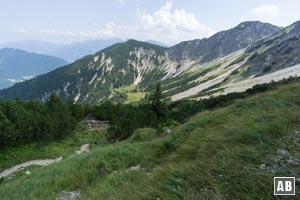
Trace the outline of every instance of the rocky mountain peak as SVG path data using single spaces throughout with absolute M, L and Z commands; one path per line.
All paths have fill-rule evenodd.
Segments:
M 169 53 L 171 59 L 176 61 L 184 59 L 196 59 L 200 58 L 202 62 L 206 62 L 219 57 L 225 56 L 238 50 L 242 49 L 255 42 L 261 39 L 276 33 L 282 29 L 278 27 L 268 23 L 264 23 L 257 21 L 248 21 L 242 23 L 235 27 L 231 29 L 219 32 L 209 38 L 200 40 L 195 40 L 183 42 L 170 48 Z

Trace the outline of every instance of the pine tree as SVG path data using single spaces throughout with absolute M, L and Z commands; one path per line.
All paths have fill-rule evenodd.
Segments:
M 67 104 L 68 108 L 72 115 L 76 120 L 78 122 L 80 122 L 84 117 L 84 109 L 82 105 L 81 104 L 77 104 L 73 101 L 75 100 L 71 100 L 67 102 Z
M 150 105 L 153 112 L 155 113 L 158 123 L 160 123 L 164 120 L 165 120 L 167 113 L 167 108 L 166 103 L 163 98 L 162 92 L 161 85 L 160 83 L 157 83 L 156 88 L 152 95 L 150 97 Z
M 50 97 L 46 102 L 46 105 L 48 109 L 50 115 L 54 121 L 55 125 L 55 133 L 54 133 L 56 138 L 60 138 L 70 133 L 74 128 L 76 124 L 75 120 L 72 116 L 66 104 L 61 100 L 59 96 L 53 93 Z

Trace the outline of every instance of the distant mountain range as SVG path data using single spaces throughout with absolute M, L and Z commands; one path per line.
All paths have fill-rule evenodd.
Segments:
M 219 32 L 208 38 L 183 42 L 169 48 L 149 43 L 132 40 L 115 44 L 100 51 L 93 55 L 87 56 L 73 63 L 27 81 L 19 83 L 8 89 L 0 91 L 0 96 L 5 99 L 10 99 L 18 97 L 24 99 L 33 99 L 42 100 L 49 96 L 53 91 L 66 100 L 73 99 L 77 102 L 92 103 L 97 103 L 109 100 L 120 102 L 128 102 L 137 101 L 151 91 L 157 82 L 162 82 L 164 95 L 174 101 L 186 98 L 198 99 L 207 98 L 211 96 L 243 91 L 257 84 L 278 80 L 292 76 L 300 75 L 300 25 L 299 21 L 285 28 L 281 28 L 267 23 L 253 21 L 251 22 L 244 22 L 231 29 Z
M 119 42 L 124 42 L 120 39 L 116 39 L 112 38 L 113 39 L 105 39 L 89 40 L 81 42 L 77 42 L 69 44 L 57 44 L 41 41 L 29 40 L 19 41 L 2 44 L 0 44 L 0 47 L 5 48 L 13 48 L 36 53 L 40 53 L 57 57 L 61 58 L 68 61 L 74 61 L 83 57 L 87 55 L 93 54 L 107 47 Z
M 153 44 L 164 47 L 169 47 L 169 45 L 163 43 L 158 41 L 150 40 L 145 40 L 147 41 L 143 41 L 145 42 Z
M 124 40 L 116 38 L 110 38 L 108 39 L 100 39 L 88 40 L 80 42 L 76 42 L 69 44 L 58 44 L 47 42 L 42 41 L 28 40 L 18 41 L 0 44 L 0 48 L 13 48 L 22 50 L 35 53 L 39 53 L 54 56 L 71 62 L 81 58 L 85 56 L 94 54 L 97 52 L 114 44 L 124 42 Z M 156 41 L 149 40 L 147 42 L 162 46 L 168 46 L 164 44 Z
M 0 88 L 3 88 L 11 86 L 15 83 L 19 81 L 23 81 L 27 79 L 33 78 L 34 76 L 46 73 L 64 65 L 68 64 L 68 62 L 62 59 L 51 56 L 33 53 L 29 53 L 25 51 L 21 50 L 8 48 L 3 48 L 5 49 L 0 49 Z

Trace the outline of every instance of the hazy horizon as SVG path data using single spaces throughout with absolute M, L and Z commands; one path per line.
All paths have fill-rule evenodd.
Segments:
M 135 39 L 144 41 L 149 40 L 157 41 L 168 45 L 172 45 L 185 40 L 199 39 L 210 36 L 217 32 L 231 28 L 244 21 L 258 21 L 267 22 L 282 27 L 287 26 L 299 19 L 298 14 L 298 8 L 300 8 L 300 2 L 296 0 L 289 0 L 285 1 L 275 0 L 256 0 L 242 3 L 236 0 L 231 0 L 224 2 L 214 0 L 208 1 L 203 1 L 191 0 L 187 3 L 182 1 L 174 0 L 156 0 L 151 2 L 143 0 L 114 0 L 109 2 L 92 0 L 81 2 L 75 2 L 70 0 L 60 1 L 59 0 L 45 1 L 30 0 L 22 2 L 14 0 L 5 0 L 0 3 L 1 9 L 0 16 L 4 19 L 9 19 L 0 21 L 0 43 L 4 43 L 27 40 L 32 40 L 60 44 L 66 44 L 96 39 L 101 39 L 116 38 L 125 40 L 128 39 Z

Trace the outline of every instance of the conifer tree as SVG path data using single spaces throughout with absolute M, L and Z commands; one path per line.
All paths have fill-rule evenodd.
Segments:
M 160 83 L 157 83 L 156 88 L 152 95 L 150 97 L 150 105 L 153 112 L 155 113 L 158 123 L 160 123 L 166 118 L 167 112 L 167 108 L 166 103 L 163 98 L 162 92 L 161 85 Z

